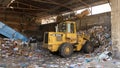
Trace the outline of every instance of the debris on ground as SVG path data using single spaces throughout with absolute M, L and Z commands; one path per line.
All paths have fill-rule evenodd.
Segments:
M 120 61 L 118 60 L 113 59 L 112 57 L 111 44 L 112 46 L 111 40 L 111 36 L 110 31 L 107 27 L 99 26 L 94 26 L 86 31 L 82 31 L 92 35 L 91 40 L 92 40 L 94 45 L 97 46 L 97 47 L 94 52 L 90 54 L 86 54 L 78 52 L 75 52 L 71 57 L 67 58 L 61 58 L 60 56 L 51 54 L 49 51 L 44 49 L 40 47 L 42 45 L 41 43 L 37 44 L 38 45 L 37 47 L 35 43 L 31 45 L 33 46 L 28 45 L 24 45 L 21 40 L 16 40 L 4 39 L 0 39 L 0 68 L 120 68 Z M 37 48 L 38 47 L 40 48 Z

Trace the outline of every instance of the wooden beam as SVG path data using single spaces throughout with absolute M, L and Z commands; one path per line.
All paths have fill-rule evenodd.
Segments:
M 57 6 L 59 7 L 52 8 L 51 10 L 43 12 L 44 13 L 46 13 L 47 14 L 52 12 L 61 7 L 62 6 Z M 72 3 L 76 1 L 73 0 L 71 1 L 70 1 L 66 3 L 62 4 L 64 5 L 67 5 Z M 43 16 L 42 18 L 46 17 L 45 16 L 46 15 L 42 14 L 40 15 L 39 16 L 43 15 L 41 16 Z
M 41 11 L 41 9 L 38 9 L 28 8 L 16 7 L 0 7 L 0 8 L 5 9 L 5 8 L 8 9 L 6 8 L 13 9 L 17 9 L 28 10 L 37 10 Z M 42 10 L 43 10 L 43 9 L 42 8 Z
M 67 8 L 71 10 L 73 9 L 69 7 L 59 3 L 52 1 L 51 2 L 39 0 L 33 0 L 35 1 L 45 3 L 57 5 L 63 7 Z
M 20 14 L 21 16 L 21 14 L 28 15 L 35 17 L 37 17 L 35 14 L 26 12 L 20 11 L 15 11 L 13 10 L 9 11 L 4 10 L 0 11 L 1 14 L 9 13 L 18 14 L 16 15 Z
M 92 7 L 91 6 L 84 2 L 85 1 L 79 0 L 79 2 L 80 2 L 86 6 L 88 7 Z
M 22 2 L 16 1 L 15 3 L 19 4 L 17 3 L 19 3 L 27 6 L 31 8 L 32 7 L 37 8 L 35 9 L 45 10 L 46 11 L 50 9 L 46 9 L 35 6 L 31 5 L 32 4 L 27 4 Z
M 75 0 L 71 0 L 73 1 L 70 1 L 66 3 L 62 4 L 64 5 L 67 5 L 72 3 L 76 1 Z M 56 7 L 52 9 L 55 10 L 61 7 L 60 5 L 59 7 Z
M 10 2 L 5 6 L 8 7 L 15 1 L 13 0 L 9 0 L 11 1 L 7 0 Z

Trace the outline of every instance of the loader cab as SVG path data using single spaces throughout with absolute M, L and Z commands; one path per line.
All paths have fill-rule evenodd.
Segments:
M 65 22 L 58 24 L 58 32 L 61 32 L 65 34 L 66 38 L 66 40 L 70 40 L 67 42 L 76 43 L 77 39 L 76 28 L 76 23 L 72 21 L 65 21 Z
M 71 21 L 65 21 L 65 22 L 58 24 L 58 31 L 57 29 L 58 32 L 71 33 L 76 33 L 76 23 Z

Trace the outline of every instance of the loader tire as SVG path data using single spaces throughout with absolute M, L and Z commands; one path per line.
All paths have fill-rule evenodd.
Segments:
M 53 55 L 58 55 L 58 51 L 56 52 L 49 52 Z
M 61 45 L 59 49 L 59 55 L 62 57 L 67 58 L 65 57 L 70 57 L 72 55 L 73 51 L 73 46 L 72 45 L 68 43 L 65 43 Z
M 94 47 L 90 41 L 87 41 L 83 47 L 84 54 L 85 53 L 92 53 L 94 51 Z

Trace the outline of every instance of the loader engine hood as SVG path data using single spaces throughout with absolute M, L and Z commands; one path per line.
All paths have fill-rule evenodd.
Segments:
M 44 43 L 51 44 L 57 42 L 63 41 L 63 39 L 64 41 L 63 36 L 66 36 L 61 32 L 45 32 L 44 37 Z

